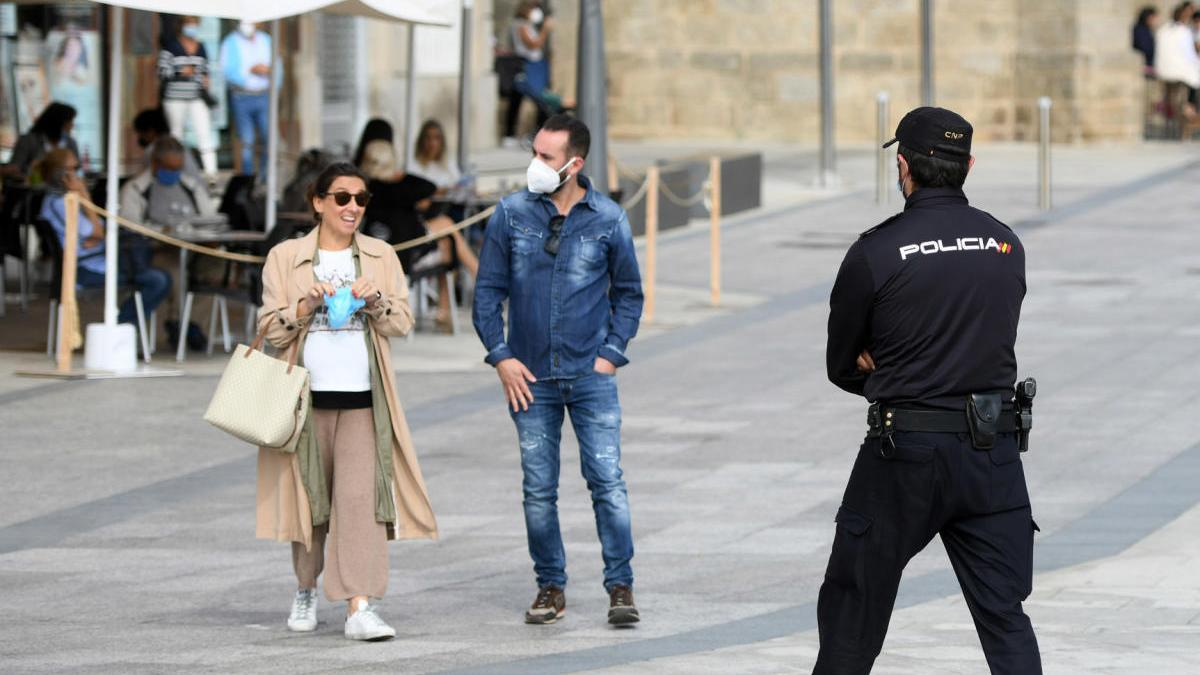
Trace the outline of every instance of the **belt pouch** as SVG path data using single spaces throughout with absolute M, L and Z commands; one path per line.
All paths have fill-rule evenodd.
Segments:
M 980 450 L 990 450 L 994 445 L 1003 403 L 1001 394 L 997 393 L 989 394 L 971 394 L 968 399 L 967 414 L 968 424 L 973 446 Z

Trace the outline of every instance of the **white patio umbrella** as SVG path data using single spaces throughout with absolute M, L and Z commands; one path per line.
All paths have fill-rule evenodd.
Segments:
M 318 11 L 416 24 L 449 26 L 461 0 L 253 0 L 140 0 L 95 0 L 100 4 L 113 6 L 110 30 L 110 58 L 107 171 L 110 178 L 107 182 L 106 209 L 114 215 L 118 212 L 119 192 L 120 126 L 121 61 L 124 44 L 124 8 L 166 13 L 273 22 L 273 70 L 278 58 L 278 19 Z M 106 229 L 105 325 L 110 328 L 116 327 L 118 224 L 110 217 Z M 277 183 L 278 87 L 272 86 L 271 93 L 268 150 L 268 223 L 273 224 Z M 16 0 L 15 4 L 41 4 L 35 0 Z

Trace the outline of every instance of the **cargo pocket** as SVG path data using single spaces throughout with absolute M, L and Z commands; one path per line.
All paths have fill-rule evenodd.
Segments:
M 820 594 L 822 620 L 836 626 L 841 634 L 838 639 L 857 643 L 866 635 L 870 619 L 867 576 L 867 562 L 871 555 L 868 543 L 872 519 L 842 504 L 837 511 L 835 537 L 825 579 L 825 585 Z
M 872 524 L 872 519 L 843 505 L 838 510 L 835 519 L 837 525 L 833 547 L 827 575 L 839 585 L 848 588 L 862 587 L 865 580 L 866 536 Z

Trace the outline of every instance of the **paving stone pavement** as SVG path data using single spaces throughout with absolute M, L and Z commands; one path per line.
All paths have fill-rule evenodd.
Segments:
M 341 638 L 342 607 L 323 603 L 316 634 L 291 635 L 283 627 L 293 585 L 286 546 L 253 540 L 253 454 L 200 421 L 223 359 L 189 361 L 185 378 L 47 383 L 8 376 L 27 356 L 0 355 L 0 476 L 0 670 L 7 672 L 528 672 L 807 672 L 816 651 L 814 601 L 833 534 L 833 516 L 863 430 L 863 403 L 826 383 L 823 362 L 827 292 L 846 244 L 895 209 L 871 204 L 869 155 L 846 162 L 850 177 L 839 193 L 809 194 L 730 221 L 724 233 L 724 281 L 731 307 L 705 308 L 707 232 L 699 226 L 665 236 L 658 255 L 666 305 L 662 321 L 632 343 L 630 367 L 619 376 L 625 418 L 623 453 L 635 527 L 637 595 L 645 621 L 633 630 L 605 626 L 599 549 L 572 436 L 565 432 L 560 506 L 571 576 L 568 618 L 552 627 L 529 627 L 519 620 L 534 591 L 521 514 L 517 443 L 496 383 L 471 335 L 396 343 L 397 378 L 442 530 L 440 542 L 392 544 L 390 586 L 381 611 L 399 631 L 396 641 L 364 646 Z M 1198 390 L 1200 260 L 1193 193 L 1200 167 L 1179 145 L 1070 149 L 1060 153 L 1057 211 L 1043 217 L 1034 210 L 1029 147 L 978 148 L 980 160 L 967 188 L 976 205 L 1015 225 L 1027 248 L 1029 287 L 1017 350 L 1022 372 L 1040 379 L 1037 430 L 1025 464 L 1041 534 L 1035 554 L 1039 570 L 1028 606 L 1042 641 L 1048 672 L 1200 672 L 1200 546 Z M 986 669 L 944 554 L 936 543 L 910 564 L 878 673 L 975 673 Z M 809 160 L 782 157 L 767 164 L 786 176 Z

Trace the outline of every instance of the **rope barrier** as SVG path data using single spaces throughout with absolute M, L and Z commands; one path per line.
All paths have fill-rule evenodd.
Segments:
M 647 193 L 649 185 L 649 178 L 647 177 L 642 183 L 637 192 L 628 199 L 621 203 L 621 209 L 628 210 L 644 198 Z
M 491 216 L 496 209 L 496 206 L 492 206 L 487 209 L 475 215 L 465 219 L 444 230 L 400 243 L 392 246 L 393 250 L 400 251 L 410 249 L 452 234 L 466 228 Z
M 179 239 L 162 233 L 152 228 L 128 220 L 123 217 L 113 214 L 85 198 L 79 197 L 80 206 L 107 219 L 114 219 L 118 225 L 136 233 L 161 242 L 201 254 L 230 260 L 238 262 L 257 263 L 265 262 L 265 257 L 246 254 L 233 253 Z
M 668 188 L 665 183 L 660 183 L 660 193 L 670 201 L 680 207 L 688 208 L 702 202 L 708 195 L 710 188 L 710 183 L 707 179 L 703 184 L 701 190 L 694 194 L 686 198 L 680 197 Z
M 690 208 L 695 205 L 703 203 L 706 210 L 711 212 L 709 199 L 711 194 L 711 169 L 705 177 L 700 191 L 686 198 L 681 197 L 674 192 L 663 182 L 659 181 L 659 191 L 667 200 L 682 208 Z M 613 157 L 613 163 L 619 173 L 626 178 L 632 180 L 636 180 L 641 177 Z M 663 165 L 658 167 L 660 173 L 667 172 L 687 167 L 695 162 L 680 162 Z M 643 180 L 642 186 L 637 194 L 621 207 L 626 208 L 637 203 L 647 186 L 648 180 Z
M 265 256 L 229 252 L 173 237 L 146 226 L 115 215 L 85 198 L 79 197 L 80 206 L 104 218 L 114 219 L 121 227 L 136 233 L 178 248 L 182 248 L 203 255 L 244 263 L 261 264 L 265 262 Z M 444 230 L 400 243 L 392 246 L 397 252 L 417 247 L 444 237 L 449 236 L 489 217 L 497 208 L 493 206 L 480 213 L 463 220 Z

